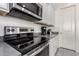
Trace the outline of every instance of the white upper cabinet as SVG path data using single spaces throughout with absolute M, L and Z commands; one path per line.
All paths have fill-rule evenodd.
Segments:
M 41 22 L 52 25 L 54 25 L 54 9 L 52 5 L 47 3 L 43 3 L 42 5 L 43 7 L 42 20 Z
M 0 3 L 0 11 L 3 11 L 8 12 L 9 8 L 8 7 L 8 3 Z

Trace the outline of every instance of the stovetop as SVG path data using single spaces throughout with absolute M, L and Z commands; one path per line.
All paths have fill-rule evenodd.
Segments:
M 22 54 L 20 55 L 25 55 L 26 54 L 37 47 L 46 42 L 48 41 L 43 41 L 37 44 L 33 44 L 33 43 L 29 45 L 28 46 L 26 42 L 24 46 L 22 45 L 15 45 L 10 42 L 6 41 L 8 42 L 5 42 L 14 48 Z

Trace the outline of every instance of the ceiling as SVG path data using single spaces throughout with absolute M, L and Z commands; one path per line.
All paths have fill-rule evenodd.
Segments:
M 54 8 L 57 9 L 62 7 L 68 4 L 66 3 L 53 3 Z
M 50 5 L 57 10 L 57 9 L 62 8 L 68 5 L 72 5 L 74 3 L 41 3 L 42 5 L 47 4 L 45 5 Z
M 72 5 L 74 3 L 54 3 L 52 4 L 56 10 L 57 9 L 64 7 L 68 5 Z

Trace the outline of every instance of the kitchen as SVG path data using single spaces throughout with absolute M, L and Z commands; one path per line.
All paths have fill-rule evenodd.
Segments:
M 78 56 L 79 54 L 79 48 L 78 44 L 79 40 L 78 37 L 79 39 L 78 34 L 79 36 L 78 23 L 79 22 L 78 20 L 79 16 L 78 18 L 79 8 L 79 4 L 67 3 L 0 3 L 0 56 Z

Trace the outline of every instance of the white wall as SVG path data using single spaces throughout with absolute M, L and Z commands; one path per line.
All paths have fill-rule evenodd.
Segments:
M 62 18 L 61 14 L 62 16 L 62 12 L 59 8 L 59 10 L 55 10 L 55 26 L 57 31 L 59 31 L 59 47 L 63 46 L 62 45 L 61 36 L 61 32 L 62 30 L 61 28 L 62 24 L 61 26 L 62 22 L 61 16 Z
M 72 6 L 67 6 L 67 8 L 64 7 L 64 8 L 59 9 L 55 11 L 55 25 L 58 29 L 60 33 L 59 38 L 59 46 L 62 47 L 74 50 L 76 50 L 75 45 L 75 27 L 74 29 L 75 23 L 74 25 L 75 17 L 75 8 L 72 4 Z M 68 25 L 68 26 L 67 27 L 67 25 Z
M 0 16 L 0 36 L 3 36 L 4 34 L 4 26 L 16 26 L 27 27 L 31 27 L 35 29 L 35 31 L 38 31 L 36 32 L 40 31 L 39 27 L 40 29 L 40 25 L 36 24 L 32 23 L 34 22 L 29 22 L 29 21 L 17 18 L 6 16 Z
M 75 23 L 76 27 L 76 50 L 79 54 L 79 4 L 77 4 L 76 7 L 76 25 Z
M 53 5 L 55 9 L 56 10 L 60 10 L 58 9 L 63 8 L 73 5 L 75 5 L 75 3 L 53 3 Z

